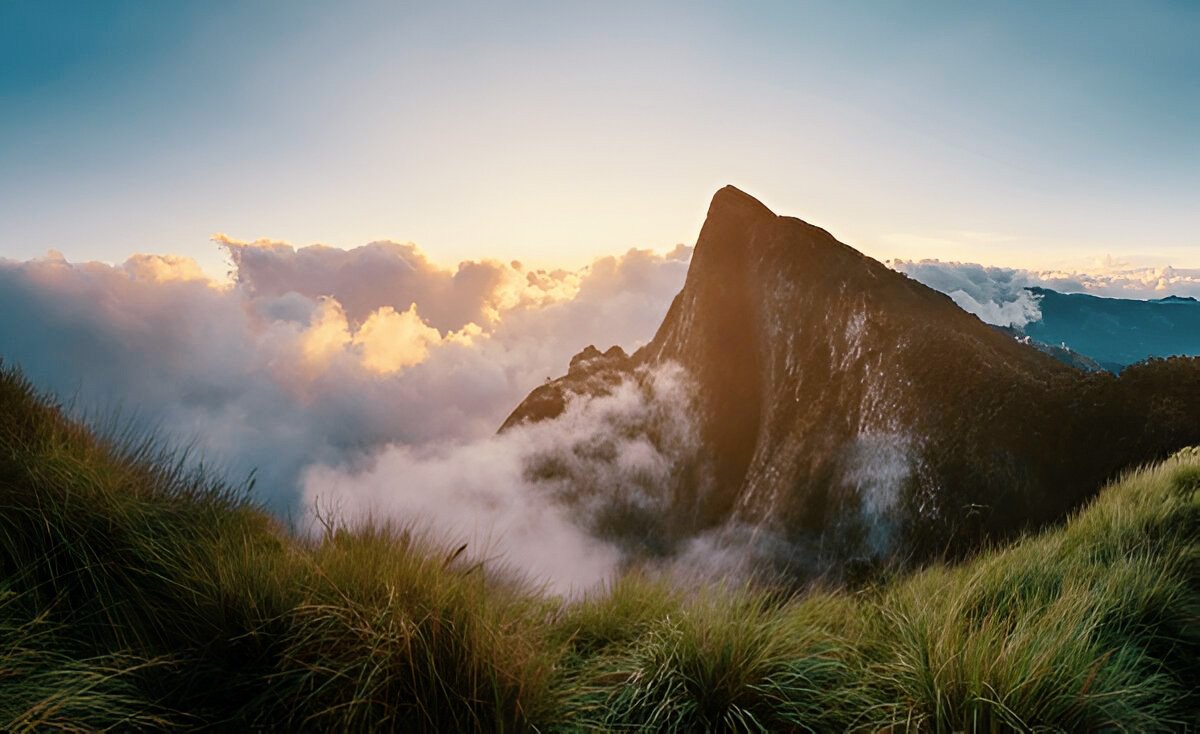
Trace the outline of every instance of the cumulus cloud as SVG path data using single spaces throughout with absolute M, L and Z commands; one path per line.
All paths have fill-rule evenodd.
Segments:
M 1041 314 L 1035 297 L 1025 289 L 1033 284 L 1025 271 L 963 263 L 945 263 L 935 260 L 909 261 L 898 260 L 888 263 L 895 269 L 934 289 L 949 295 L 962 309 L 977 316 L 983 321 L 996 325 L 1022 327 L 1032 321 L 1040 320 Z
M 930 260 L 909 261 L 893 260 L 888 263 L 892 268 L 950 296 L 961 308 L 994 325 L 1021 327 L 1041 319 L 1037 298 L 1025 289 L 1036 286 L 1066 293 L 1084 293 L 1102 297 L 1144 299 L 1161 298 L 1170 295 L 1200 297 L 1200 269 L 1185 269 L 1170 267 L 1135 267 L 1125 263 L 1108 260 L 1090 273 L 1054 270 L 1032 270 L 984 266 L 979 264 Z
M 1093 273 L 1053 270 L 1033 272 L 1037 284 L 1057 291 L 1085 293 L 1102 297 L 1148 299 L 1160 298 L 1170 295 L 1187 296 L 1200 298 L 1200 269 L 1175 268 L 1170 266 L 1158 267 L 1134 267 L 1129 264 L 1108 260 Z
M 503 312 L 519 307 L 572 299 L 584 279 L 583 272 L 527 270 L 518 262 L 506 264 L 491 260 L 460 262 L 453 270 L 431 263 L 413 244 L 379 241 L 349 250 L 317 245 L 297 249 L 288 244 L 268 240 L 246 243 L 218 233 L 214 240 L 227 250 L 235 268 L 231 274 L 243 292 L 253 298 L 272 298 L 294 293 L 311 298 L 328 297 L 337 301 L 351 320 L 361 323 L 383 306 L 402 313 L 413 304 L 419 304 L 424 322 L 440 331 L 457 331 L 470 324 L 486 324 L 498 320 Z
M 236 479 L 257 470 L 257 495 L 275 511 L 293 516 L 302 511 L 301 476 L 309 466 L 356 468 L 392 445 L 421 450 L 436 444 L 475 441 L 494 432 L 509 412 L 534 386 L 564 370 L 571 356 L 589 342 L 634 349 L 652 336 L 687 273 L 689 247 L 662 254 L 639 250 L 601 259 L 578 271 L 532 270 L 515 263 L 470 262 L 446 269 L 432 263 L 413 246 L 381 242 L 346 251 L 320 247 L 296 249 L 281 243 L 240 243 L 222 237 L 233 259 L 232 283 L 210 281 L 189 258 L 137 254 L 121 265 L 67 262 L 59 253 L 27 262 L 0 260 L 0 357 L 21 366 L 35 383 L 92 414 L 120 414 L 185 444 Z

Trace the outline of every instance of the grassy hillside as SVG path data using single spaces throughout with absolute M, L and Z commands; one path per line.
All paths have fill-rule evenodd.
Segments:
M 566 604 L 436 541 L 394 527 L 332 528 L 318 541 L 293 539 L 241 493 L 188 470 L 147 446 L 114 448 L 65 418 L 11 371 L 0 378 L 0 730 L 214 728 L 471 731 L 702 730 L 828 731 L 1181 730 L 1198 725 L 1200 661 L 1200 452 L 1190 451 L 1123 478 L 1061 528 L 994 550 L 956 567 L 934 567 L 858 592 L 813 592 L 797 598 L 766 589 L 726 588 L 681 591 L 633 574 L 593 597 Z

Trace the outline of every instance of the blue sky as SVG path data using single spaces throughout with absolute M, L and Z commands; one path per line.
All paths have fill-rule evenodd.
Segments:
M 876 257 L 937 257 L 1025 267 L 1086 266 L 1103 258 L 1196 267 L 1200 252 L 1200 3 L 902 3 L 409 3 L 47 2 L 0 0 L 0 255 L 23 260 L 57 248 L 72 260 L 120 261 L 133 252 L 187 253 L 215 272 L 223 266 L 211 234 L 352 247 L 377 238 L 415 242 L 437 262 L 486 257 L 568 266 L 632 247 L 664 248 L 694 239 L 710 193 L 726 182 L 741 186 L 780 212 L 804 217 Z

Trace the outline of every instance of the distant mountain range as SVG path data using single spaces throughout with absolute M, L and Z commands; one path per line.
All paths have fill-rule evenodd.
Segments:
M 1034 340 L 1052 346 L 1063 347 L 1091 358 L 1108 370 L 1115 371 L 1148 358 L 1178 355 L 1200 355 L 1200 302 L 1193 298 L 1174 296 L 1147 301 L 1096 297 L 1085 294 L 1067 294 L 1036 287 L 1028 289 L 1038 298 L 1042 318 L 1026 325 L 1021 332 Z
M 1118 472 L 1200 440 L 1200 360 L 1179 358 L 1139 364 L 1116 374 L 1074 368 L 1029 341 L 1059 345 L 1071 329 L 1070 346 L 1108 365 L 1127 365 L 1141 352 L 1165 349 L 1172 327 L 1150 328 L 1167 311 L 1183 313 L 1196 307 L 1179 299 L 1139 307 L 1041 291 L 1044 319 L 1017 340 L 960 309 L 952 300 L 837 241 L 826 231 L 794 218 L 777 216 L 752 197 L 730 186 L 714 195 L 685 282 L 653 340 L 633 355 L 589 347 L 574 359 L 567 375 L 538 387 L 515 410 L 502 428 L 559 416 L 572 396 L 605 394 L 624 381 L 641 379 L 655 365 L 678 363 L 694 381 L 694 405 L 704 449 L 689 472 L 679 472 L 675 486 L 661 488 L 676 509 L 659 531 L 666 544 L 709 528 L 737 526 L 783 538 L 792 552 L 782 563 L 797 575 L 836 574 L 889 559 L 907 562 L 962 553 L 1033 526 L 1060 519 Z M 1104 338 L 1103 323 L 1138 323 L 1146 338 L 1132 344 Z

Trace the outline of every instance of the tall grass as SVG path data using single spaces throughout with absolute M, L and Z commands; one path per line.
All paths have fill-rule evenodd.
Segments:
M 517 581 L 493 574 L 426 538 L 386 526 L 339 530 L 316 542 L 290 537 L 241 492 L 213 482 L 143 444 L 131 450 L 106 445 L 37 396 L 26 382 L 11 371 L 0 377 L 0 578 L 26 611 L 4 626 L 2 644 L 13 646 L 0 671 L 22 664 L 21 651 L 41 640 L 48 655 L 67 644 L 73 665 L 91 670 L 114 707 L 128 700 L 136 713 L 163 712 L 158 721 L 194 726 L 344 729 L 382 728 L 497 731 L 528 728 L 531 717 L 548 715 L 554 654 L 541 642 L 552 604 Z M 43 691 L 54 669 L 43 675 L 0 675 L 0 698 L 17 707 L 9 722 L 36 721 L 42 710 L 81 711 L 73 726 L 87 730 L 103 728 L 80 707 L 62 708 L 55 697 L 83 702 L 83 693 Z M 54 631 L 32 637 L 20 631 L 41 625 Z M 124 729 L 128 715 L 114 716 L 107 722 Z
M 1200 703 L 1200 452 L 1189 451 L 1117 481 L 1063 526 L 987 552 L 956 566 L 935 566 L 854 593 L 832 590 L 793 596 L 749 585 L 677 589 L 660 579 L 632 573 L 580 600 L 564 601 L 413 530 L 378 524 L 329 528 L 322 538 L 294 538 L 251 502 L 243 490 L 225 486 L 146 443 L 113 445 L 66 418 L 12 371 L 0 374 L 0 730 L 123 730 L 179 728 L 291 730 L 516 731 L 1140 731 L 1197 729 Z
M 47 612 L 36 609 L 29 599 L 8 589 L 0 589 L 0 692 L 0 729 L 11 732 L 40 730 L 91 731 L 118 728 L 124 730 L 155 729 L 181 722 L 167 715 L 141 692 L 134 681 L 139 672 L 156 667 L 155 662 L 118 654 L 89 655 L 87 647 L 73 642 L 70 632 L 49 621 Z
M 653 588 L 631 589 L 628 585 L 615 588 L 609 606 L 616 620 L 627 610 L 636 633 L 612 639 L 590 657 L 583 657 L 566 680 L 568 710 L 572 715 L 571 723 L 585 729 L 685 732 L 698 731 L 838 731 L 849 727 L 867 702 L 853 640 L 847 637 L 849 603 L 844 597 L 816 596 L 794 603 L 751 588 L 711 588 L 682 601 Z M 652 595 L 649 606 L 660 613 L 647 619 L 637 606 L 620 600 L 624 594 L 640 601 Z M 592 619 L 606 627 L 614 626 L 614 618 Z M 594 640 L 586 626 L 580 633 Z

